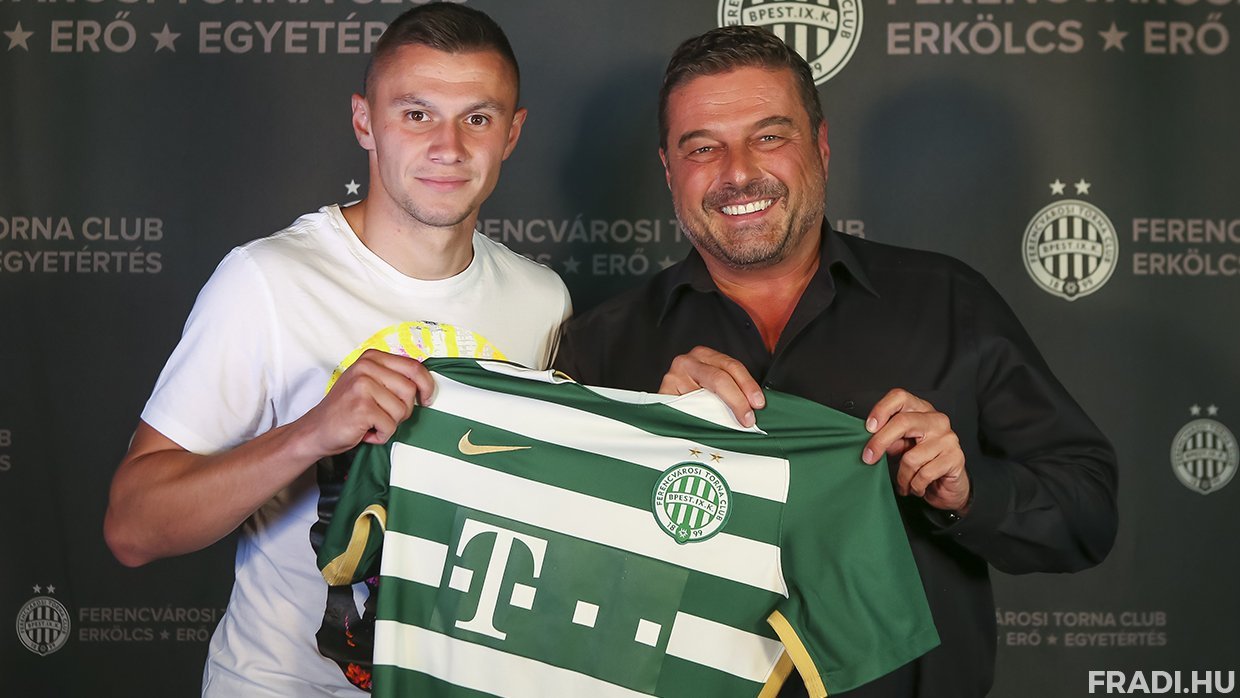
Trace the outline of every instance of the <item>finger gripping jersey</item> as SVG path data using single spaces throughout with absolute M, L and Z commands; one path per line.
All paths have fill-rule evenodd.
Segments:
M 386 445 L 363 445 L 340 458 L 352 459 L 352 469 L 319 554 L 319 565 L 329 584 L 348 584 L 376 573 L 380 576 L 374 638 L 374 691 L 377 696 L 426 695 L 773 696 L 795 664 L 813 697 L 847 690 L 887 673 L 939 644 L 884 467 L 863 465 L 858 456 L 869 436 L 857 419 L 801 399 L 771 392 L 754 428 L 739 427 L 716 397 L 702 390 L 677 398 L 583 387 L 554 372 L 526 370 L 507 363 L 430 358 L 438 389 L 431 407 L 418 408 Z

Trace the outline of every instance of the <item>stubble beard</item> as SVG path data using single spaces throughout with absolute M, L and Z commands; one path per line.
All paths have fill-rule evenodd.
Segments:
M 467 210 L 432 211 L 418 205 L 408 194 L 404 194 L 396 200 L 399 207 L 408 218 L 417 223 L 425 226 L 439 228 L 454 228 L 468 218 L 471 212 Z
M 809 193 L 800 211 L 790 211 L 786 225 L 772 238 L 763 234 L 778 223 L 759 222 L 746 227 L 726 232 L 720 229 L 711 230 L 711 217 L 726 215 L 719 212 L 719 207 L 740 201 L 767 198 L 779 199 L 773 206 L 791 206 L 787 187 L 781 182 L 770 180 L 756 180 L 741 188 L 732 188 L 707 193 L 702 202 L 702 229 L 695 229 L 695 223 L 685 215 L 681 202 L 674 201 L 674 208 L 682 229 L 690 241 L 699 251 L 736 270 L 767 268 L 781 262 L 804 236 L 812 232 L 808 229 L 825 214 L 825 181 Z

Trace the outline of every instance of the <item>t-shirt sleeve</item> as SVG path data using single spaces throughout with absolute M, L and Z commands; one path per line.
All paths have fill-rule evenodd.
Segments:
M 348 467 L 348 477 L 318 553 L 317 563 L 326 582 L 334 586 L 351 584 L 375 574 L 386 527 L 390 472 L 390 446 L 363 444 L 348 452 L 333 458 L 353 461 Z
M 561 289 L 561 306 L 559 322 L 554 325 L 549 337 L 547 354 L 544 362 L 539 366 L 531 368 L 545 368 L 552 367 L 560 349 L 560 342 L 563 336 L 562 329 L 572 316 L 573 312 L 571 297 L 566 287 Z
M 804 680 L 810 696 L 834 695 L 881 677 L 938 645 L 939 640 L 893 494 L 885 461 L 873 466 L 864 464 L 859 456 L 869 436 L 858 421 L 854 427 L 833 427 L 786 450 L 795 464 L 781 536 L 784 569 L 790 595 L 769 618 Z
M 243 248 L 237 248 L 225 257 L 198 295 L 179 342 L 165 366 L 142 413 L 142 420 L 187 450 L 197 453 L 212 453 L 234 447 L 275 426 L 274 391 L 280 372 L 279 347 L 274 346 L 276 316 L 269 290 L 258 268 Z

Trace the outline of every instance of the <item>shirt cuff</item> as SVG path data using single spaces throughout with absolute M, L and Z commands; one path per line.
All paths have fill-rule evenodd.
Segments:
M 936 533 L 961 537 L 973 534 L 988 534 L 996 530 L 1009 511 L 1012 494 L 1012 484 L 1002 460 L 976 457 L 971 460 L 967 470 L 970 481 L 970 502 L 968 514 L 959 517 L 951 512 L 926 507 L 926 516 L 937 528 Z

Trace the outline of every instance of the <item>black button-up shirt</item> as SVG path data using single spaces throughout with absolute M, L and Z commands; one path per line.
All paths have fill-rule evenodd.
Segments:
M 968 515 L 955 523 L 914 496 L 896 498 L 943 645 L 884 678 L 848 693 L 852 696 L 915 696 L 926 698 L 985 695 L 992 683 L 997 634 L 987 563 L 1008 573 L 1075 571 L 1098 563 L 1110 549 L 1116 530 L 1117 464 L 1113 448 L 1053 375 L 1014 314 L 983 277 L 959 261 L 941 255 L 878 244 L 824 229 L 820 264 L 771 353 L 747 313 L 718 289 L 696 250 L 649 282 L 572 320 L 565 329 L 555 366 L 583 383 L 656 392 L 673 359 L 701 344 L 739 359 L 762 386 L 810 399 L 864 419 L 876 401 L 893 388 L 905 388 L 948 416 L 964 451 L 973 497 Z

